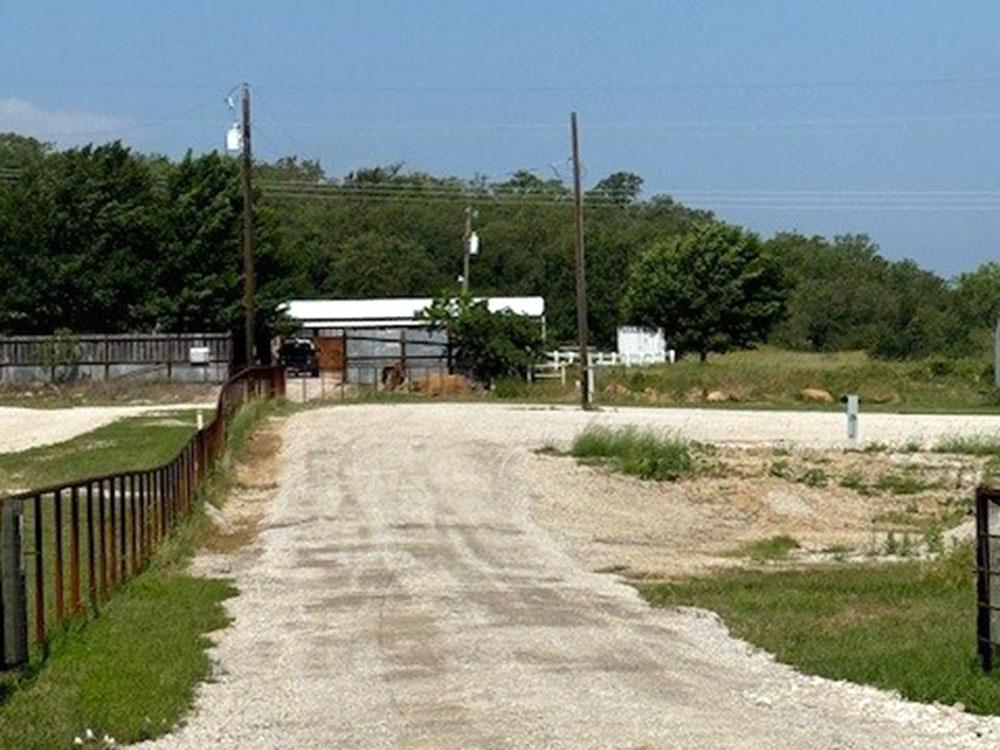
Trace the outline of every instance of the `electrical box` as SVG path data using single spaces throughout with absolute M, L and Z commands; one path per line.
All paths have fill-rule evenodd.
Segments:
M 190 348 L 189 353 L 189 361 L 191 365 L 200 366 L 206 366 L 210 364 L 210 351 L 209 347 L 201 346 L 195 346 Z
M 228 130 L 226 134 L 226 148 L 227 152 L 234 153 L 240 152 L 243 147 L 243 137 L 241 125 L 235 122 Z

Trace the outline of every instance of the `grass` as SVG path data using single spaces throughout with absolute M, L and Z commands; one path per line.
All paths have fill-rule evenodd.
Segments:
M 936 452 L 980 456 L 989 458 L 984 466 L 984 482 L 1000 482 L 1000 435 L 977 435 L 973 436 L 955 436 L 943 439 L 934 445 L 932 450 Z
M 672 365 L 601 370 L 598 390 L 601 400 L 619 403 L 653 403 L 661 405 L 698 405 L 703 403 L 707 394 L 716 391 L 726 395 L 727 402 L 710 406 L 793 408 L 841 410 L 840 397 L 848 393 L 860 394 L 863 411 L 999 411 L 998 394 L 992 383 L 992 371 L 989 361 L 976 359 L 931 359 L 908 361 L 890 361 L 873 359 L 863 352 L 815 353 L 788 351 L 765 347 L 760 349 L 711 356 L 707 363 L 686 359 Z M 800 393 L 807 388 L 826 390 L 835 400 L 827 404 L 804 401 Z
M 982 456 L 1000 456 L 1000 435 L 974 435 L 972 436 L 954 436 L 945 438 L 936 443 L 932 448 L 933 452 Z
M 792 551 L 800 547 L 799 543 L 793 538 L 787 535 L 779 535 L 764 539 L 753 541 L 733 550 L 729 555 L 735 557 L 745 557 L 755 561 L 782 560 L 786 559 Z
M 578 459 L 607 461 L 617 471 L 646 479 L 661 480 L 675 480 L 690 473 L 693 468 L 693 461 L 687 444 L 680 439 L 646 430 L 640 430 L 632 426 L 613 429 L 592 425 L 575 437 L 569 453 Z
M 914 494 L 938 487 L 937 483 L 926 480 L 919 475 L 906 473 L 887 473 L 880 476 L 873 485 L 875 490 L 898 495 L 905 495 Z
M 973 713 L 1000 713 L 1000 679 L 982 674 L 975 656 L 975 597 L 971 550 L 963 547 L 934 562 L 911 561 L 894 564 L 863 564 L 798 571 L 734 571 L 682 582 L 641 586 L 640 590 L 651 603 L 661 606 L 696 606 L 719 612 L 734 635 L 766 650 L 805 673 L 866 684 L 900 692 L 906 698 L 920 702 L 960 703 Z
M 39 447 L 20 452 L 0 454 L 0 494 L 132 469 L 150 468 L 166 462 L 175 455 L 195 431 L 196 411 L 174 411 L 119 420 L 98 429 L 64 442 Z M 210 412 L 205 412 L 206 423 L 212 416 Z
M 45 748 L 69 746 L 89 728 L 100 738 L 106 733 L 121 743 L 161 736 L 177 723 L 191 707 L 196 685 L 210 675 L 211 663 L 206 653 L 206 634 L 228 624 L 222 602 L 237 593 L 228 582 L 191 576 L 186 571 L 187 561 L 206 536 L 209 524 L 200 508 L 178 528 L 143 573 L 117 590 L 98 613 L 77 619 L 52 636 L 46 659 L 37 651 L 27 668 L 0 676 L 0 747 Z M 212 475 L 201 499 L 218 504 L 230 487 L 232 463 L 245 448 L 257 423 L 284 408 L 274 403 L 257 402 L 241 410 L 230 424 L 228 453 Z M 183 434 L 161 435 L 156 449 L 145 444 L 132 459 L 158 461 L 158 450 L 172 456 L 174 439 L 184 442 Z M 128 441 L 119 442 L 116 456 L 102 459 L 131 465 Z M 140 424 L 118 425 L 135 439 Z M 76 445 L 81 452 L 98 430 Z M 166 426 L 146 425 L 151 430 L 170 429 Z M 72 452 L 65 454 L 75 464 Z
M 22 677 L 20 684 L 7 686 L 12 691 L 0 705 L 0 746 L 23 749 L 67 747 L 89 727 L 100 737 L 107 733 L 120 742 L 152 738 L 168 731 L 190 707 L 196 685 L 210 674 L 211 664 L 205 650 L 208 644 L 205 634 L 228 624 L 221 602 L 236 592 L 226 581 L 197 579 L 172 568 L 144 574 L 126 586 L 102 611 L 101 616 L 78 630 L 67 632 L 53 641 L 49 659 L 31 676 Z

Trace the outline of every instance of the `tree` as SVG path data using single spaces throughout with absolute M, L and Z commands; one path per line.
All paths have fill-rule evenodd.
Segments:
M 0 206 L 4 228 L 0 241 L 0 327 L 14 333 L 49 333 L 60 327 L 80 331 L 134 331 L 139 311 L 150 292 L 150 278 L 154 278 L 159 245 L 164 230 L 163 216 L 149 166 L 117 142 L 68 150 L 28 163 Z
M 336 250 L 325 286 L 327 292 L 339 297 L 360 298 L 428 295 L 441 288 L 442 279 L 424 249 L 414 242 L 391 235 L 367 232 L 349 240 Z
M 488 387 L 496 379 L 507 376 L 524 377 L 528 368 L 539 359 L 543 343 L 537 324 L 525 316 L 516 314 L 509 310 L 490 311 L 485 300 L 476 300 L 466 293 L 455 299 L 436 299 L 424 314 L 434 328 L 447 331 L 455 352 L 454 356 L 457 367 Z
M 148 292 L 143 314 L 153 328 L 169 331 L 239 330 L 243 325 L 242 296 L 242 199 L 239 164 L 234 160 L 214 152 L 195 157 L 189 152 L 181 162 L 171 166 L 166 180 L 165 221 L 167 227 L 157 268 L 156 282 Z M 255 196 L 254 220 L 258 323 L 265 327 L 276 320 L 278 306 L 287 299 L 290 270 L 279 252 L 275 238 L 273 213 L 260 204 L 259 196 Z
M 956 288 L 959 299 L 958 305 L 963 318 L 963 323 L 972 328 L 993 328 L 1000 317 L 1000 263 L 989 262 L 981 265 L 975 270 L 959 275 L 956 281 Z
M 667 340 L 676 350 L 697 352 L 703 362 L 710 352 L 725 352 L 735 347 L 748 347 L 763 341 L 784 312 L 788 291 L 787 284 L 771 255 L 762 254 L 758 237 L 733 226 L 715 223 L 681 237 L 656 243 L 638 256 L 630 271 L 624 305 L 627 317 L 634 324 L 663 328 Z
M 782 233 L 765 244 L 765 251 L 773 255 L 792 283 L 787 316 L 775 329 L 771 341 L 782 346 L 824 351 L 865 350 L 883 357 L 909 357 L 943 353 L 962 354 L 970 350 L 969 338 L 963 333 L 957 307 L 957 295 L 943 279 L 907 260 L 891 262 L 880 254 L 878 246 L 865 235 L 843 235 L 831 242 L 821 237 L 805 237 L 792 233 Z
M 642 190 L 643 178 L 631 172 L 616 172 L 601 180 L 588 195 L 600 200 L 606 200 L 623 207 L 634 204 Z
M 315 184 L 322 184 L 327 182 L 325 173 L 319 160 L 305 159 L 300 160 L 297 155 L 279 157 L 274 163 L 261 162 L 255 166 L 256 176 L 265 181 L 288 182 L 303 182 Z
M 11 132 L 0 133 L 0 169 L 17 169 L 39 160 L 51 152 L 51 144 L 47 142 L 42 142 L 30 136 L 25 136 Z

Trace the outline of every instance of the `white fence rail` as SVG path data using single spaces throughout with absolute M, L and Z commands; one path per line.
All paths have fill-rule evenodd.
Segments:
M 675 350 L 667 350 L 664 357 L 652 354 L 632 355 L 622 355 L 616 352 L 591 351 L 589 355 L 591 368 L 622 366 L 629 367 L 668 363 L 673 364 L 676 360 Z M 550 379 L 559 378 L 564 385 L 567 378 L 566 372 L 568 368 L 579 364 L 580 356 L 578 350 L 566 349 L 557 349 L 546 353 L 546 361 L 534 366 L 531 375 L 533 379 Z

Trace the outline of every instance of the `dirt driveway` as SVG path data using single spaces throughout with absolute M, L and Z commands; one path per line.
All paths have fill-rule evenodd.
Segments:
M 698 611 L 654 611 L 615 577 L 592 572 L 596 566 L 557 529 L 557 515 L 536 513 L 538 502 L 550 489 L 538 477 L 545 460 L 531 451 L 547 441 L 565 441 L 594 417 L 573 412 L 476 405 L 371 405 L 300 412 L 285 424 L 279 487 L 254 544 L 237 554 L 204 556 L 198 564 L 209 572 L 231 575 L 242 593 L 228 604 L 235 623 L 217 635 L 218 678 L 200 688 L 196 710 L 186 726 L 151 746 L 162 748 L 326 748 L 591 747 L 696 748 L 953 748 L 996 746 L 1000 722 L 900 700 L 878 690 L 801 676 L 729 637 L 715 617 Z M 773 430 L 773 413 L 735 416 L 742 433 L 729 424 L 731 413 L 702 411 L 688 417 L 687 430 L 700 440 L 794 438 L 797 419 L 807 439 L 828 437 L 808 425 L 814 414 L 787 418 L 784 430 Z M 916 418 L 887 417 L 885 425 L 872 424 L 872 439 L 905 439 L 940 427 Z M 640 422 L 647 412 L 632 410 L 598 418 Z M 678 413 L 652 412 L 651 421 L 663 422 Z M 961 429 L 996 429 L 996 420 Z

